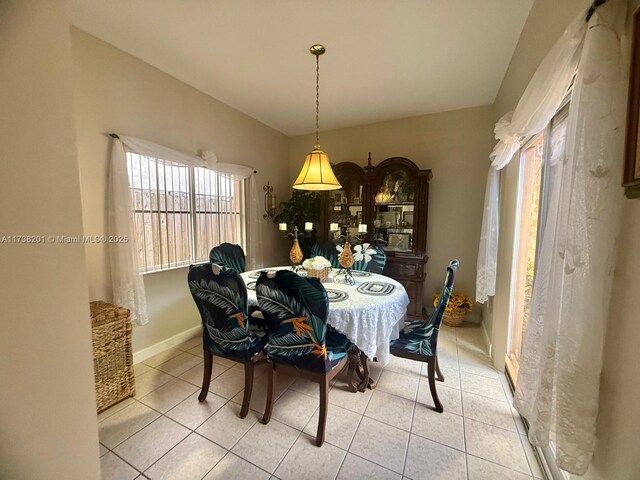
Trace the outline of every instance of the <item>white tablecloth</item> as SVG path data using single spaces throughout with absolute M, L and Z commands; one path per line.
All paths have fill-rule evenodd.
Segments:
M 331 270 L 328 281 L 323 283 L 326 289 L 344 292 L 348 295 L 347 299 L 329 303 L 328 323 L 342 333 L 372 360 L 375 356 L 383 366 L 389 362 L 389 341 L 398 338 L 401 327 L 406 316 L 406 309 L 409 303 L 409 298 L 403 286 L 398 282 L 386 276 L 367 272 L 354 272 L 355 285 L 333 282 L 333 278 L 337 270 Z M 253 288 L 257 271 L 282 269 L 291 267 L 270 267 L 244 273 L 240 275 L 248 286 L 248 297 L 250 305 L 257 305 L 256 292 Z M 359 292 L 358 287 L 366 282 L 377 282 L 393 285 L 393 290 L 385 295 L 375 295 Z

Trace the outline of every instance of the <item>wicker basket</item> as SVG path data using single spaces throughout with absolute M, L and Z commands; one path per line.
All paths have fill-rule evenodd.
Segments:
M 90 303 L 94 362 L 94 368 L 97 411 L 99 412 L 124 399 L 135 395 L 135 382 L 132 358 L 131 339 L 132 330 L 129 310 L 103 301 L 95 301 Z
M 462 324 L 467 313 L 467 310 L 463 308 L 455 308 L 451 310 L 446 310 L 443 319 L 443 324 L 453 327 L 458 327 Z
M 327 282 L 330 269 L 330 268 L 319 269 L 308 269 L 306 274 L 310 277 L 318 278 L 322 282 Z

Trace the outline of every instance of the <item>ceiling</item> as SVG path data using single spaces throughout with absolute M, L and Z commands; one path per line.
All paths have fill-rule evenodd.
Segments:
M 322 43 L 328 51 L 320 58 L 320 130 L 326 130 L 493 103 L 532 4 L 532 0 L 251 0 L 74 0 L 74 24 L 79 28 L 131 54 L 180 80 L 289 136 L 313 132 L 315 128 L 315 59 L 308 50 L 313 43 Z

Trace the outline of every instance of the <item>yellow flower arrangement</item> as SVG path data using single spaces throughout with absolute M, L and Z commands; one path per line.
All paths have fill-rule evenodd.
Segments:
M 467 313 L 471 311 L 473 302 L 469 296 L 463 293 L 452 293 L 451 295 L 443 317 L 443 323 L 448 326 L 457 327 L 461 326 Z M 441 292 L 436 292 L 434 296 L 433 306 L 437 306 L 438 300 Z
M 463 309 L 470 313 L 472 308 L 473 302 L 469 296 L 464 293 L 452 293 L 450 297 L 449 302 L 446 308 L 446 312 L 450 313 L 457 309 Z M 436 292 L 434 295 L 433 305 L 437 307 L 438 300 L 441 292 Z

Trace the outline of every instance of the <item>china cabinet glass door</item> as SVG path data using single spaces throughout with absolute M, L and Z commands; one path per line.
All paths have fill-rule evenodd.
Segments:
M 416 181 L 410 174 L 408 170 L 399 165 L 386 169 L 380 177 L 375 191 L 373 215 L 373 241 L 382 246 L 389 252 L 412 252 L 414 240 L 414 207 L 416 188 Z
M 343 235 L 348 238 L 352 237 L 358 233 L 358 225 L 364 223 L 363 213 L 364 193 L 364 173 L 361 168 L 355 164 L 346 162 L 334 166 L 334 173 L 343 187 L 338 190 L 328 192 L 329 198 L 328 204 L 329 210 L 329 224 L 338 224 L 339 230 L 330 234 L 330 239 L 338 235 Z

